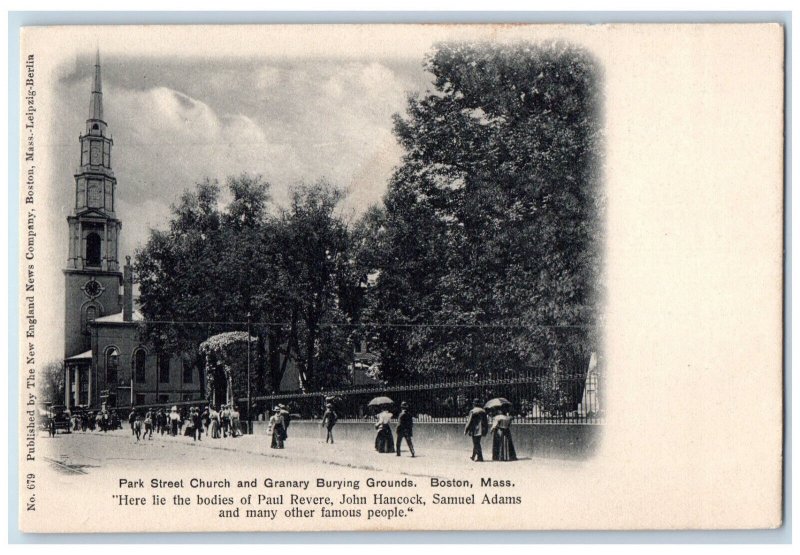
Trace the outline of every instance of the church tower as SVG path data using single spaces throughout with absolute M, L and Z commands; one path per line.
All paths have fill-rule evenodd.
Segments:
M 79 136 L 80 148 L 80 165 L 74 177 L 74 206 L 68 218 L 68 254 L 65 275 L 65 357 L 72 357 L 90 349 L 90 335 L 87 323 L 95 318 L 122 312 L 122 304 L 119 291 L 123 282 L 118 253 L 121 224 L 115 213 L 116 180 L 111 167 L 111 151 L 113 143 L 103 116 L 103 99 L 100 60 L 97 52 L 89 112 L 84 133 Z

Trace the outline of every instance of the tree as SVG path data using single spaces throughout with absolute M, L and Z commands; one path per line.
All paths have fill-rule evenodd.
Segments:
M 183 195 L 173 211 L 168 230 L 153 230 L 145 247 L 137 253 L 135 270 L 140 286 L 140 297 L 143 316 L 142 337 L 162 351 L 188 353 L 202 371 L 203 362 L 197 355 L 199 346 L 209 337 L 222 333 L 243 330 L 248 324 L 256 340 L 255 359 L 259 394 L 276 392 L 291 360 L 299 364 L 303 386 L 342 385 L 348 362 L 348 323 L 357 307 L 352 293 L 354 276 L 348 252 L 349 230 L 335 209 L 345 193 L 324 181 L 294 189 L 289 208 L 278 212 L 269 202 L 269 185 L 260 178 L 245 174 L 226 180 L 231 202 L 220 210 L 220 185 L 208 180 Z
M 595 350 L 601 237 L 599 175 L 598 69 L 587 53 L 569 45 L 495 45 L 455 43 L 438 46 L 425 64 L 434 77 L 434 90 L 420 98 L 410 97 L 406 116 L 395 116 L 395 134 L 407 153 L 391 180 L 385 201 L 386 215 L 380 243 L 379 277 L 371 297 L 371 319 L 384 324 L 377 331 L 382 376 L 395 382 L 419 375 L 476 373 L 495 376 L 521 372 L 584 372 L 590 351 Z
M 43 367 L 39 376 L 39 396 L 43 401 L 58 404 L 63 403 L 65 398 L 65 369 L 63 361 L 54 361 L 47 364 Z
M 219 209 L 220 185 L 215 181 L 205 180 L 192 191 L 185 192 L 173 208 L 168 230 L 152 230 L 148 242 L 136 253 L 135 275 L 139 284 L 141 308 L 145 321 L 140 328 L 144 340 L 154 344 L 159 351 L 184 353 L 193 359 L 203 381 L 205 375 L 198 353 L 199 344 L 214 334 L 241 327 L 248 314 L 261 319 L 263 306 L 256 301 L 265 295 L 257 288 L 266 284 L 258 255 L 266 214 L 269 184 L 256 177 L 244 174 L 226 181 L 232 199 L 225 212 Z
M 320 181 L 311 185 L 301 186 L 294 189 L 289 207 L 281 216 L 278 232 L 281 243 L 279 266 L 288 285 L 286 291 L 290 307 L 290 327 L 288 335 L 289 353 L 295 355 L 300 366 L 302 387 L 316 388 L 331 383 L 332 375 L 343 375 L 348 361 L 341 348 L 348 343 L 344 329 L 349 319 L 339 306 L 339 294 L 350 289 L 351 274 L 347 272 L 349 257 L 349 240 L 347 227 L 335 211 L 344 194 L 342 190 L 325 181 Z M 321 338 L 327 339 L 324 346 L 319 343 Z M 325 364 L 318 368 L 318 359 Z
M 199 370 L 202 389 L 204 376 L 197 354 L 197 348 L 207 335 L 207 330 L 194 322 L 215 320 L 220 317 L 219 298 L 208 275 L 215 270 L 215 257 L 219 243 L 220 214 L 218 208 L 219 186 L 216 181 L 207 180 L 197 185 L 196 191 L 183 193 L 178 203 L 172 206 L 172 216 L 168 230 L 151 230 L 149 239 L 145 246 L 136 252 L 134 274 L 139 284 L 140 306 L 146 323 L 141 325 L 140 334 L 144 340 L 153 344 L 159 352 L 185 353 Z

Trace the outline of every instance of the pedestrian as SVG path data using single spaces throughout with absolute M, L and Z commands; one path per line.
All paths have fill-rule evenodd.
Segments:
M 173 437 L 178 435 L 178 431 L 179 425 L 180 415 L 177 410 L 177 406 L 173 406 L 170 413 L 170 432 Z
M 412 457 L 416 457 L 412 440 L 413 432 L 413 417 L 408 410 L 409 406 L 407 402 L 401 402 L 401 411 L 398 417 L 398 425 L 396 429 L 397 436 L 396 443 L 396 455 L 401 457 L 401 443 L 403 439 L 405 439 Z
M 210 424 L 209 429 L 209 433 L 212 439 L 216 439 L 220 438 L 220 415 L 218 411 L 212 406 L 209 414 Z
M 488 418 L 486 412 L 481 405 L 481 400 L 477 398 L 473 400 L 473 408 L 469 411 L 467 422 L 464 430 L 464 434 L 470 436 L 472 440 L 473 449 L 470 459 L 477 462 L 482 462 L 483 458 L 481 440 L 487 434 L 489 429 Z
M 203 425 L 204 430 L 206 431 L 206 435 L 208 436 L 210 432 L 210 407 L 206 406 L 203 411 L 201 415 L 201 421 Z
M 134 433 L 137 442 L 139 443 L 142 430 L 142 419 L 140 414 L 134 413 L 133 433 Z
M 270 447 L 273 449 L 284 449 L 285 429 L 281 410 L 279 406 L 275 406 L 273 410 L 273 414 L 270 418 L 269 423 L 269 428 L 271 436 L 271 442 Z
M 239 411 L 238 406 L 234 406 L 230 412 L 231 428 L 231 437 L 237 437 L 242 434 L 241 430 L 240 421 L 240 415 Z
M 227 438 L 230 428 L 231 421 L 230 420 L 230 411 L 227 404 L 223 404 L 221 410 L 220 416 L 221 420 L 221 425 L 223 436 L 223 438 Z
M 167 424 L 167 420 L 166 415 L 163 408 L 159 408 L 156 415 L 156 423 L 157 431 L 161 436 L 166 432 Z
M 152 409 L 147 409 L 144 418 L 144 437 L 147 438 L 149 433 L 149 439 L 153 440 L 152 439 L 153 427 L 153 416 Z
M 187 420 L 186 421 L 187 415 L 187 410 L 185 407 L 181 407 L 178 412 L 179 416 L 178 425 L 178 435 L 189 435 L 185 434 L 183 429 L 186 424 Z
M 326 410 L 323 416 L 322 423 L 321 425 L 327 430 L 326 439 L 326 443 L 330 442 L 332 445 L 334 442 L 334 440 L 332 431 L 338 419 L 336 412 L 335 412 L 331 403 L 326 403 Z
M 193 407 L 191 413 L 190 417 L 192 422 L 193 428 L 193 438 L 195 441 L 202 440 L 202 433 L 203 429 L 202 424 L 202 418 L 198 407 Z
M 179 426 L 180 435 L 186 436 L 190 436 L 194 437 L 194 431 L 193 414 L 194 412 L 192 407 L 184 408 L 182 406 L 180 428 Z
M 51 417 L 48 420 L 48 429 L 49 437 L 56 437 L 56 427 L 55 418 Z
M 512 418 L 507 407 L 501 407 L 493 420 L 491 431 L 493 435 L 493 441 L 492 460 L 497 461 L 513 461 L 517 460 L 510 429 Z
M 392 417 L 392 413 L 385 409 L 377 415 L 377 422 L 375 426 L 377 432 L 375 442 L 375 449 L 380 453 L 390 453 L 394 452 L 394 441 L 390 423 Z
M 84 410 L 81 415 L 81 430 L 84 434 L 87 430 L 87 429 L 89 422 L 89 412 Z
M 136 420 L 136 415 L 135 408 L 132 408 L 131 412 L 129 413 L 128 420 L 131 429 L 132 435 L 135 434 L 134 428 L 134 424 Z

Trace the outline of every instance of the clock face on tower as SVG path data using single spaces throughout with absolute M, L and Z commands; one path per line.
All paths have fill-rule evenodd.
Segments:
M 104 289 L 100 283 L 92 279 L 84 285 L 83 289 L 86 295 L 92 299 L 98 297 L 102 293 Z

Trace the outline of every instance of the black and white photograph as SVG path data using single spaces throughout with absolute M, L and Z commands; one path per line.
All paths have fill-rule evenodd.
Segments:
M 780 295 L 782 36 L 780 26 L 753 26 L 736 47 L 740 64 L 720 65 L 742 28 L 660 26 L 645 34 L 639 26 L 524 26 L 308 25 L 304 26 L 60 27 L 23 29 L 21 55 L 20 302 L 20 514 L 23 530 L 37 532 L 620 529 L 773 527 L 780 524 L 780 411 L 781 372 Z M 726 88 L 746 67 L 763 75 L 731 97 Z M 762 139 L 744 158 L 730 131 Z M 757 473 L 749 488 L 723 490 L 723 483 Z M 752 201 L 752 177 L 761 178 L 761 197 Z M 720 114 L 745 105 L 730 122 Z M 740 370 L 758 358 L 761 372 Z M 729 417 L 718 427 L 716 404 Z

